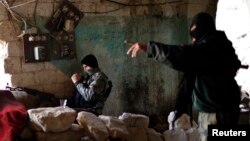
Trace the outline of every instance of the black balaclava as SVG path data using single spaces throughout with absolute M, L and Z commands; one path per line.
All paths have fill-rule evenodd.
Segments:
M 196 42 L 197 42 L 203 38 L 206 34 L 213 32 L 216 30 L 215 25 L 215 23 L 213 17 L 207 13 L 203 12 L 197 14 L 193 17 L 192 22 L 190 26 L 190 34 L 192 38 L 193 36 L 196 40 Z M 192 31 L 191 32 L 191 27 L 194 25 L 196 25 L 196 28 Z
M 98 62 L 95 56 L 91 54 L 90 54 L 86 56 L 81 60 L 81 65 L 83 65 L 84 64 L 93 68 L 97 68 L 98 66 Z

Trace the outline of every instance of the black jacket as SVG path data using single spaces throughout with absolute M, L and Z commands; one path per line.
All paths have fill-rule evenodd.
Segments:
M 237 83 L 234 78 L 241 64 L 236 54 L 231 42 L 228 40 L 224 32 L 220 31 L 216 31 L 206 35 L 203 39 L 196 43 L 191 45 L 168 45 L 151 41 L 148 45 L 147 53 L 148 57 L 168 65 L 179 71 L 185 72 L 186 78 L 180 91 L 181 93 L 185 93 L 186 96 L 191 96 L 192 94 L 193 105 L 198 111 L 203 112 L 215 112 L 230 111 L 230 109 L 239 107 L 240 97 L 240 91 Z

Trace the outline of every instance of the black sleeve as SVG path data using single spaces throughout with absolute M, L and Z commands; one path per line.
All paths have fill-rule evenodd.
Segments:
M 191 51 L 187 51 L 191 48 L 186 45 L 168 45 L 152 41 L 151 40 L 148 44 L 147 53 L 147 57 L 149 58 L 153 58 L 155 61 L 163 63 L 175 69 L 180 71 L 184 71 L 191 67 L 189 60 L 192 59 L 187 56 L 193 56 L 188 54 L 190 52 L 191 54 Z
M 225 58 L 225 50 L 216 49 L 209 44 L 181 45 L 169 45 L 156 42 L 152 41 L 150 41 L 147 48 L 147 57 L 152 58 L 157 61 L 165 64 L 179 71 L 187 72 L 202 73 L 208 73 L 212 74 L 225 71 L 225 65 L 229 66 L 226 62 L 230 63 L 230 61 L 226 61 Z

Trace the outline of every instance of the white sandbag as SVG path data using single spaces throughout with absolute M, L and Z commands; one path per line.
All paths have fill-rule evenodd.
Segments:
M 78 127 L 80 126 L 76 124 L 72 124 L 72 127 L 66 131 L 55 133 L 36 132 L 35 133 L 35 140 L 38 141 L 82 141 L 82 138 L 87 137 L 87 133 L 83 130 L 85 129 Z
M 147 128 L 146 131 L 146 133 L 148 141 L 163 141 L 163 135 L 160 133 L 151 128 Z
M 186 133 L 188 140 L 189 141 L 200 141 L 200 134 L 198 130 L 198 128 L 191 128 L 187 130 L 186 129 Z
M 120 120 L 124 121 L 125 125 L 128 127 L 139 127 L 148 128 L 149 124 L 149 117 L 145 115 L 140 114 L 124 113 L 122 115 L 118 117 Z
M 78 113 L 77 117 L 77 121 L 79 125 L 88 131 L 90 135 L 98 141 L 106 141 L 109 136 L 109 134 L 108 130 L 106 126 L 102 120 L 92 113 L 83 111 L 82 111 Z
M 191 126 L 190 116 L 187 115 L 187 114 L 183 114 L 175 121 L 174 125 L 175 123 L 175 128 L 179 129 L 183 129 L 185 131 L 191 128 L 196 128 L 199 126 L 195 123 L 197 122 L 192 121 L 192 125 Z
M 145 128 L 137 127 L 128 127 L 129 134 L 126 141 L 148 141 L 146 133 Z
M 185 113 L 181 115 L 178 119 L 177 118 L 174 123 L 174 120 L 176 115 L 176 111 L 171 111 L 173 112 L 170 112 L 168 116 L 169 130 L 176 129 L 180 129 L 187 130 L 191 128 L 197 128 L 198 126 L 194 120 L 192 120 L 192 124 L 191 126 L 190 116 L 189 116 L 186 114 Z
M 173 124 L 174 118 L 175 120 L 176 113 L 177 112 L 173 111 L 168 115 L 169 128 L 170 130 L 165 131 L 164 134 L 164 139 L 167 141 L 183 141 L 199 141 L 200 139 L 200 135 L 198 130 L 198 126 L 194 120 L 192 120 L 192 125 L 191 122 L 190 117 L 186 114 L 182 114 Z
M 109 131 L 109 136 L 112 138 L 116 138 L 125 139 L 128 135 L 129 133 L 126 126 L 124 122 L 116 117 L 101 115 L 99 117 L 106 125 Z
M 60 132 L 65 131 L 71 127 L 75 120 L 77 115 L 76 111 L 70 108 L 66 107 L 67 108 L 59 107 L 46 107 L 48 108 L 43 108 L 29 109 L 28 111 L 30 126 L 31 128 L 37 131 L 52 132 Z
M 165 141 L 188 141 L 187 135 L 186 134 L 184 130 L 180 129 L 176 129 L 172 130 L 168 130 L 164 131 L 163 136 Z

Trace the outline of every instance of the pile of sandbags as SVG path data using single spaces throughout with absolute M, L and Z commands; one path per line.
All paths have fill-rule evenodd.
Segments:
M 33 132 L 33 136 L 35 141 L 52 141 L 56 140 L 65 141 L 110 141 L 114 140 L 135 141 L 163 141 L 162 134 L 158 133 L 153 129 L 148 128 L 149 122 L 149 118 L 144 115 L 128 113 L 124 113 L 118 117 L 101 115 L 97 116 L 92 113 L 88 112 L 82 111 L 78 113 L 75 110 L 68 107 L 47 107 L 45 108 L 37 108 L 28 110 L 29 120 L 29 129 Z
M 191 121 L 189 116 L 186 114 L 182 114 L 178 119 L 174 121 L 175 117 L 175 112 L 173 111 L 174 112 L 170 112 L 168 118 L 169 126 L 169 130 L 167 130 L 163 132 L 163 136 L 165 141 L 199 141 L 200 139 L 200 135 L 198 130 L 198 126 L 193 120 Z
M 89 112 L 83 111 L 77 113 L 75 110 L 68 107 L 49 107 L 45 108 L 28 109 L 29 121 L 29 127 L 34 133 L 34 141 L 53 141 L 57 140 L 64 141 L 110 141 L 114 140 L 125 141 L 169 141 L 173 140 L 188 141 L 194 141 L 198 140 L 199 136 L 196 122 L 191 127 L 190 121 L 190 117 L 184 114 L 178 119 L 174 123 L 174 128 L 170 127 L 170 129 L 163 132 L 163 134 L 158 132 L 152 128 L 149 128 L 149 117 L 145 115 L 139 114 L 128 113 L 124 113 L 118 117 L 112 116 L 101 115 L 97 116 L 94 114 Z
M 124 113 L 120 116 L 118 117 L 101 115 L 97 117 L 97 116 L 91 113 L 87 112 L 79 112 L 77 118 L 77 120 L 80 126 L 84 128 L 93 139 L 99 141 L 115 140 L 128 141 L 163 141 L 162 135 L 153 129 L 148 128 L 149 123 L 149 119 L 148 117 L 144 115 L 128 113 Z

